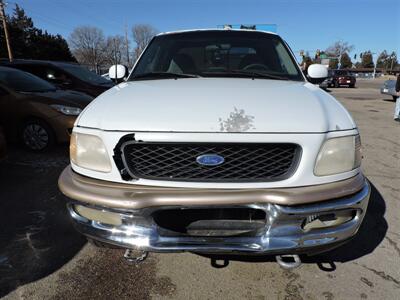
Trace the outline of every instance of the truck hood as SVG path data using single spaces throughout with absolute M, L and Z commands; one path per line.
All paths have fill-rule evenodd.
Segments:
M 330 131 L 352 129 L 356 127 L 351 117 L 344 107 L 330 95 L 310 83 L 290 81 L 240 78 L 185 78 L 181 79 L 146 80 L 121 83 L 99 96 L 84 111 L 77 122 L 78 126 L 96 128 L 104 130 L 135 131 L 192 132 L 233 132 L 278 133 L 288 132 L 293 133 L 318 133 Z

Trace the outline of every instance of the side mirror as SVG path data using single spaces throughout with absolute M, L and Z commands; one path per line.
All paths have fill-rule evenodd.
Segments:
M 307 76 L 310 82 L 316 84 L 323 82 L 328 76 L 328 69 L 324 65 L 318 64 L 313 64 L 309 66 L 307 70 L 308 75 Z
M 121 82 L 128 74 L 128 69 L 126 66 L 122 65 L 114 65 L 109 68 L 109 72 L 108 74 L 110 79 L 115 81 L 117 82 Z

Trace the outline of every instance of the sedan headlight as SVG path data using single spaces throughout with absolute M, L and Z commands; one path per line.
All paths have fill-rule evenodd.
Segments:
M 350 171 L 356 168 L 360 167 L 362 155 L 361 154 L 361 144 L 359 135 L 352 135 L 354 136 L 349 136 L 334 138 L 326 140 L 319 152 L 315 165 L 314 172 L 316 176 L 323 176 L 336 174 Z
M 77 107 L 66 106 L 62 105 L 54 104 L 49 106 L 53 107 L 52 108 L 61 113 L 65 115 L 72 116 L 78 116 L 82 111 L 82 109 Z
M 93 135 L 73 132 L 71 136 L 70 149 L 70 158 L 73 163 L 78 166 L 84 168 L 92 170 L 106 173 L 111 172 L 111 163 L 105 146 L 100 137 Z

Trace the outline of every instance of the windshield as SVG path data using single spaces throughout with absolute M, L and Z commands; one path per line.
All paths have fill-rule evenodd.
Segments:
M 18 70 L 7 68 L 0 68 L 0 83 L 11 89 L 18 92 L 43 92 L 52 91 L 56 90 L 55 86 L 29 73 Z
M 183 74 L 210 77 L 240 77 L 254 75 L 271 79 L 282 79 L 303 81 L 304 79 L 295 61 L 280 37 L 269 33 L 242 31 L 197 31 L 162 35 L 155 38 L 151 43 L 142 56 L 131 75 L 130 80 L 152 79 L 144 74 L 152 74 L 156 75 L 162 73 Z M 174 78 L 163 75 L 162 78 Z
M 340 71 L 335 71 L 335 74 L 338 76 L 348 76 L 349 74 L 349 72 L 344 70 L 338 70 Z
M 74 76 L 83 81 L 94 84 L 108 84 L 112 83 L 110 81 L 95 73 L 90 71 L 87 69 L 81 66 L 77 65 L 70 65 L 64 64 L 66 65 L 60 65 L 58 66 Z

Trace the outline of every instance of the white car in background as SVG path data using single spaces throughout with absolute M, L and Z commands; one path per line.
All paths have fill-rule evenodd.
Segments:
M 97 98 L 83 111 L 74 127 L 71 142 L 71 165 L 60 175 L 59 188 L 70 200 L 68 208 L 77 229 L 91 239 L 125 248 L 126 259 L 139 261 L 144 259 L 148 251 L 163 252 L 189 251 L 211 253 L 273 254 L 282 267 L 289 268 L 300 265 L 299 254 L 312 254 L 329 250 L 344 243 L 357 233 L 367 209 L 370 187 L 360 168 L 361 160 L 359 131 L 351 116 L 337 100 L 310 82 L 318 83 L 327 76 L 326 67 L 319 65 L 309 66 L 307 78 L 303 75 L 286 43 L 275 33 L 249 30 L 194 30 L 160 34 L 151 41 L 126 81 L 114 87 Z M 123 79 L 127 73 L 123 66 L 114 66 L 110 72 L 111 78 Z
M 386 80 L 380 89 L 381 94 L 383 94 L 392 96 L 394 102 L 395 101 L 396 101 L 398 97 L 398 95 L 395 89 L 396 84 L 396 80 L 389 79 L 391 80 Z

